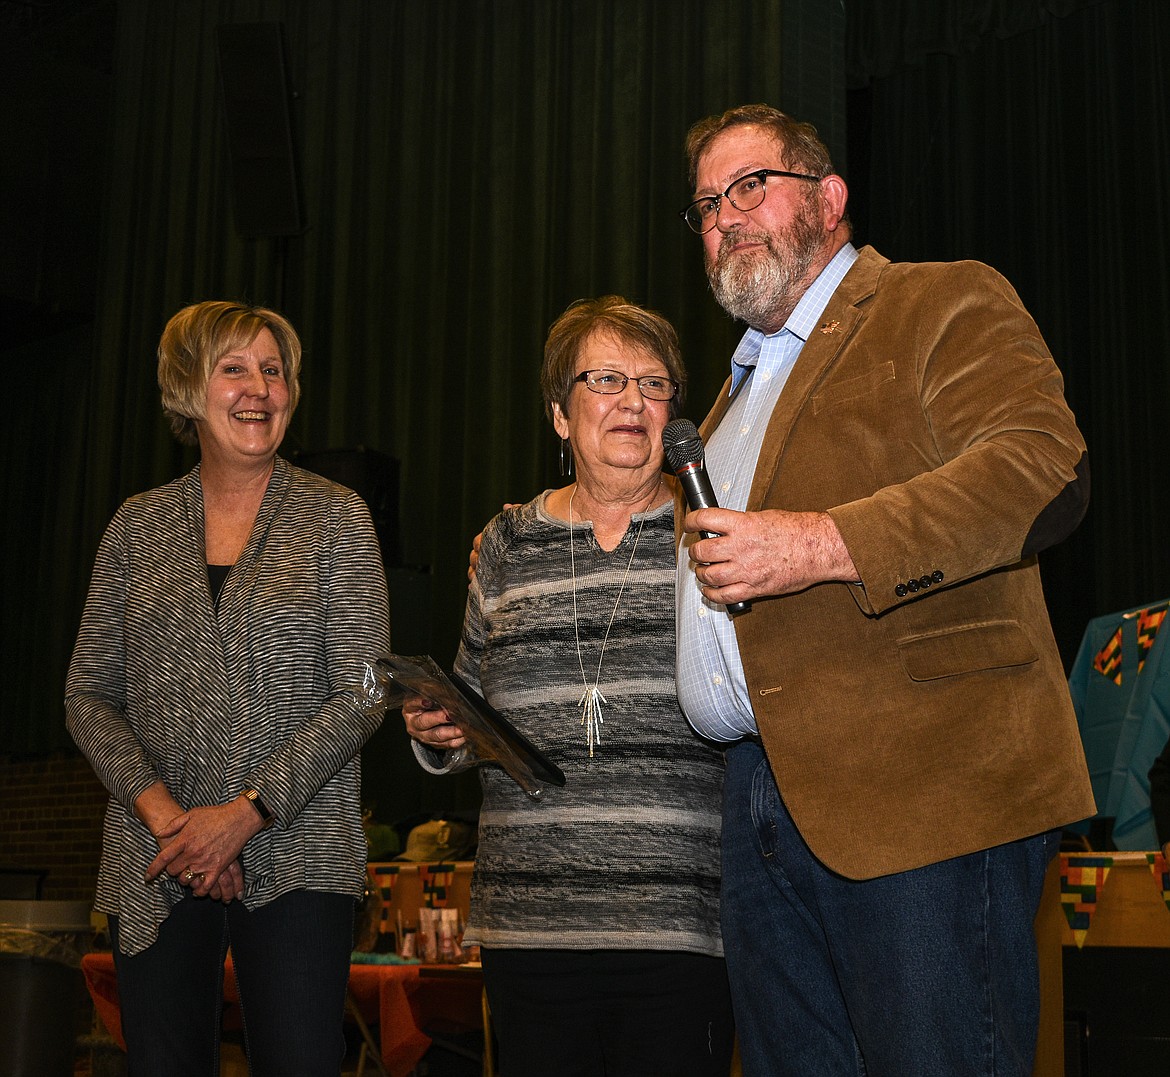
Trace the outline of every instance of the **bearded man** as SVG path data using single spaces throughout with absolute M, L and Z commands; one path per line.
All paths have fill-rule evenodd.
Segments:
M 707 464 L 721 507 L 686 513 L 678 569 L 678 689 L 683 708 L 698 733 L 726 743 L 722 923 L 745 1073 L 758 1077 L 922 1077 L 1031 1074 L 1040 1010 L 1033 917 L 1061 826 L 1095 812 L 1081 742 L 1042 594 L 1036 554 L 1069 534 L 1085 513 L 1089 488 L 1084 441 L 1063 398 L 1063 380 L 1034 322 L 1002 276 L 980 263 L 899 264 L 851 243 L 846 187 L 814 129 L 768 106 L 748 106 L 699 122 L 686 139 L 693 200 L 681 215 L 701 238 L 711 288 L 720 305 L 748 326 L 721 394 L 703 425 Z M 724 607 L 738 601 L 751 607 L 733 619 Z

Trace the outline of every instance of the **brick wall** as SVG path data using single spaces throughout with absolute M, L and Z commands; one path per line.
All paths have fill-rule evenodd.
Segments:
M 0 868 L 47 870 L 41 897 L 51 900 L 93 900 L 100 853 L 101 826 L 108 795 L 82 756 L 61 753 L 32 759 L 11 759 L 0 757 Z

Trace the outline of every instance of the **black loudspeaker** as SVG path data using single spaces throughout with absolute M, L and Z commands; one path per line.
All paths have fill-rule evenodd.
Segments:
M 299 234 L 304 229 L 292 135 L 288 88 L 281 23 L 221 24 L 216 34 L 237 232 L 248 238 Z
M 387 567 L 401 565 L 399 518 L 399 460 L 377 451 L 359 448 L 298 452 L 290 457 L 293 464 L 353 490 L 361 496 L 370 510 L 381 548 L 384 563 Z

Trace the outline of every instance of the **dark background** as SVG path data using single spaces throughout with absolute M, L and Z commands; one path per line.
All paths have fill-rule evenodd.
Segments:
M 3 427 L 4 589 L 0 756 L 16 761 L 69 750 L 61 703 L 64 675 L 100 531 L 122 498 L 180 475 L 195 459 L 172 441 L 158 405 L 153 350 L 168 315 L 199 298 L 236 298 L 278 307 L 305 340 L 304 395 L 285 446 L 286 455 L 358 450 L 377 481 L 396 483 L 397 536 L 387 543 L 395 650 L 451 661 L 458 639 L 468 542 L 500 505 L 557 484 L 556 441 L 541 412 L 536 373 L 546 327 L 573 298 L 616 291 L 660 310 L 678 326 L 693 384 L 686 413 L 703 416 L 740 332 L 707 295 L 697 243 L 675 216 L 688 197 L 680 146 L 691 121 L 746 101 L 766 100 L 818 125 L 849 184 L 856 239 L 897 260 L 976 258 L 998 267 L 1015 285 L 1049 341 L 1090 448 L 1094 488 L 1088 519 L 1073 537 L 1041 559 L 1055 632 L 1069 665 L 1089 618 L 1170 595 L 1163 443 L 1170 393 L 1168 54 L 1170 7 L 1161 0 L 514 0 L 175 0 L 0 0 L 0 357 L 11 397 Z M 395 715 L 366 751 L 366 796 L 388 822 L 423 810 L 475 806 L 475 782 L 432 780 L 414 766 Z

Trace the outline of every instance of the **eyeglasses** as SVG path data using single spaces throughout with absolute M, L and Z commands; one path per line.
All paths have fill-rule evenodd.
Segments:
M 608 369 L 597 369 L 582 372 L 573 379 L 574 382 L 584 382 L 587 388 L 596 393 L 606 395 L 622 394 L 630 380 L 635 382 L 644 398 L 659 401 L 667 401 L 675 397 L 679 387 L 677 382 L 663 375 L 650 375 L 637 378 L 632 378 L 619 371 Z
M 702 235 L 715 226 L 722 201 L 726 198 L 734 208 L 742 212 L 753 210 L 763 203 L 766 193 L 766 180 L 768 176 L 786 177 L 820 183 L 820 177 L 790 171 L 761 169 L 741 177 L 734 182 L 720 196 L 707 196 L 697 199 L 680 212 L 680 216 L 695 233 Z

